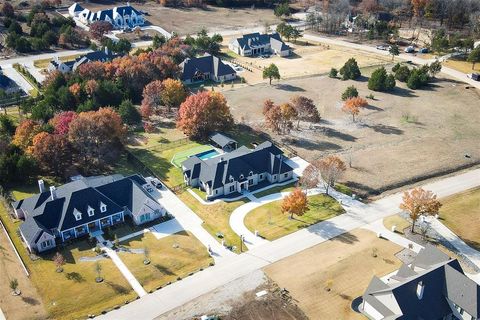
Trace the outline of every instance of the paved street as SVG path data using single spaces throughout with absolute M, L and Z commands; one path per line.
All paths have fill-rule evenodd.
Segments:
M 267 242 L 252 249 L 245 253 L 225 259 L 221 263 L 146 296 L 128 305 L 100 317 L 98 319 L 152 319 L 220 286 L 284 258 L 304 250 L 339 235 L 349 236 L 348 231 L 370 224 L 385 217 L 399 212 L 398 206 L 401 201 L 401 192 L 381 199 L 367 205 L 354 200 L 347 196 L 342 201 L 347 210 L 347 213 L 291 234 L 271 242 Z M 426 189 L 431 190 L 441 197 L 457 193 L 480 185 L 480 169 L 476 169 L 424 185 Z

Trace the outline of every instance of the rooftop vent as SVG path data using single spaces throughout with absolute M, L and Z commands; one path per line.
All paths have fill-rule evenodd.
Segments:
M 421 300 L 423 297 L 424 290 L 425 286 L 421 280 L 417 285 L 416 293 L 419 300 Z

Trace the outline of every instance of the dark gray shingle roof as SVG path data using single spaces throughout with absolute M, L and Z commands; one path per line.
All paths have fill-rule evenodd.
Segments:
M 217 77 L 236 73 L 234 69 L 229 65 L 224 63 L 217 57 L 207 54 L 201 57 L 188 58 L 183 61 L 180 65 L 182 72 L 181 80 L 185 81 L 192 79 L 198 72 L 203 74 L 208 73 L 215 75 Z
M 225 135 L 221 133 L 216 132 L 210 136 L 210 138 L 214 143 L 218 144 L 222 148 L 230 144 L 236 144 L 237 142 L 233 139 L 232 139 Z

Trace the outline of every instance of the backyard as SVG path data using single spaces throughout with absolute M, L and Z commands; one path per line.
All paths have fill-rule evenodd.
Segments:
M 395 270 L 400 266 L 400 262 L 395 256 L 402 248 L 386 240 L 380 239 L 372 232 L 360 229 L 356 229 L 351 232 L 337 237 L 268 266 L 264 270 L 269 277 L 277 283 L 279 287 L 286 288 L 300 307 L 310 319 L 365 319 L 365 317 L 352 311 L 351 306 L 352 300 L 362 295 L 374 275 L 381 277 Z M 377 249 L 375 258 L 373 254 L 373 248 Z
M 55 252 L 44 254 L 37 260 L 32 260 L 16 232 L 20 221 L 14 221 L 8 217 L 5 210 L 0 210 L 0 216 L 6 227 L 18 251 L 31 274 L 30 279 L 37 289 L 49 317 L 56 319 L 72 319 L 84 317 L 90 314 L 98 314 L 117 305 L 122 305 L 125 301 L 135 299 L 136 295 L 111 260 L 103 257 L 98 261 L 102 269 L 102 276 L 105 280 L 101 283 L 96 283 L 95 261 L 80 261 L 81 257 L 91 260 L 97 254 L 92 250 L 94 246 L 88 244 L 86 240 L 77 241 L 70 245 L 59 250 L 66 260 L 63 273 L 57 273 L 55 264 L 52 260 Z M 17 271 L 22 273 L 19 266 Z
M 443 205 L 440 210 L 440 220 L 457 235 L 469 245 L 478 250 L 480 250 L 480 226 L 477 222 L 480 215 L 480 188 L 476 188 L 440 200 Z
M 261 206 L 251 211 L 246 217 L 244 222 L 247 228 L 253 232 L 258 231 L 260 235 L 268 240 L 274 240 L 301 229 L 344 213 L 344 209 L 336 200 L 329 196 L 323 194 L 308 196 L 308 203 L 309 209 L 303 216 L 294 216 L 291 220 L 288 214 L 281 212 L 282 199 Z
M 176 281 L 178 277 L 183 278 L 194 272 L 207 268 L 213 261 L 205 247 L 189 232 L 183 231 L 157 240 L 150 232 L 121 242 L 120 246 L 128 250 L 134 249 L 141 250 L 148 249 L 148 258 L 151 262 L 147 265 L 144 264 L 145 255 L 140 253 L 132 253 L 124 252 L 120 253 L 121 259 L 144 288 L 147 292 L 152 291 L 161 286 L 165 286 L 167 283 Z

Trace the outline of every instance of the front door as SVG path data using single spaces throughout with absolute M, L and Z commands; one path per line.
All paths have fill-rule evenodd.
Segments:
M 88 224 L 89 231 L 90 233 L 95 231 L 99 228 L 98 227 L 96 222 L 92 222 Z

